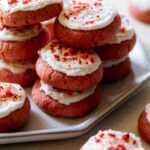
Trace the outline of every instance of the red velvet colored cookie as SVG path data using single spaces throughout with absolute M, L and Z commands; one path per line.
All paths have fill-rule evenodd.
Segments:
M 150 10 L 142 10 L 138 8 L 135 6 L 133 5 L 135 4 L 130 3 L 129 8 L 131 14 L 134 18 L 138 20 L 146 23 L 150 23 Z
M 49 96 L 46 95 L 44 91 L 40 90 L 40 83 L 41 82 L 37 81 L 34 86 L 32 91 L 32 95 L 33 99 L 38 106 L 51 115 L 53 115 L 63 117 L 80 117 L 87 114 L 88 113 L 94 109 L 98 104 L 100 100 L 99 92 L 99 88 L 96 89 L 95 93 L 80 101 L 79 102 L 73 103 L 69 105 L 65 105 L 60 103 Z
M 147 119 L 146 116 L 146 112 L 144 112 L 146 111 L 142 112 L 139 118 L 138 123 L 138 127 L 140 134 L 143 139 L 149 143 L 150 143 L 150 124 Z
M 70 0 L 68 6 L 62 10 L 58 17 L 57 17 L 56 21 L 54 25 L 54 30 L 56 38 L 64 45 L 76 48 L 81 48 L 85 49 L 98 46 L 105 44 L 113 38 L 118 30 L 119 30 L 121 21 L 120 22 L 120 17 L 115 7 L 110 1 L 106 0 L 89 0 L 85 2 L 83 0 L 83 2 L 79 0 L 73 1 L 75 0 Z
M 0 95 L 1 99 L 0 104 L 1 102 L 0 119 L 0 132 L 9 132 L 18 130 L 20 128 L 25 125 L 29 117 L 30 111 L 30 103 L 28 98 L 26 98 L 24 90 L 18 85 L 14 84 L 4 83 L 0 83 L 1 92 Z
M 29 117 L 30 109 L 30 103 L 27 97 L 24 105 L 21 109 L 19 109 L 13 112 L 8 116 L 4 118 L 0 118 L 0 132 L 8 132 L 15 131 L 19 129 L 26 124 L 27 121 Z
M 100 57 L 103 60 L 105 60 L 118 59 L 127 55 L 128 55 L 128 54 L 133 48 L 135 44 L 136 40 L 136 37 L 135 34 L 131 40 L 127 40 L 122 42 L 118 44 L 107 44 L 100 47 L 98 47 L 94 48 L 94 49 Z
M 106 67 L 106 69 L 104 66 L 104 74 L 102 82 L 106 83 L 113 82 L 125 77 L 126 76 L 127 76 L 131 69 L 131 62 L 129 58 L 126 59 L 122 62 L 117 65 L 114 65 L 110 67 Z
M 116 17 L 112 23 L 106 27 L 103 28 L 98 30 L 83 31 L 79 30 L 73 30 L 66 27 L 59 23 L 58 19 L 57 18 L 54 26 L 54 30 L 56 38 L 63 44 L 67 46 L 68 46 L 76 48 L 81 48 L 85 49 L 98 46 L 105 44 L 113 38 L 118 30 L 120 26 L 120 18 L 121 17 L 117 16 Z
M 61 8 L 60 3 L 56 3 L 50 4 L 45 5 L 46 2 L 44 0 L 42 1 L 26 1 L 26 3 L 14 1 L 11 1 L 12 3 L 7 2 L 8 8 L 7 10 L 3 8 L 7 8 L 2 5 L 1 7 L 2 7 L 0 12 L 0 16 L 2 16 L 3 21 L 4 25 L 12 27 L 18 27 L 27 25 L 31 25 L 36 24 L 43 21 L 50 19 L 57 16 L 61 10 Z
M 103 68 L 102 63 L 98 55 L 91 50 L 82 51 L 77 49 L 73 49 L 69 47 L 66 47 L 57 42 L 51 42 L 46 46 L 39 52 L 40 58 L 37 60 L 36 65 L 36 71 L 38 75 L 41 79 L 47 83 L 51 84 L 52 86 L 60 89 L 64 89 L 76 91 L 80 90 L 81 91 L 87 89 L 96 85 L 101 81 L 103 74 Z
M 30 86 L 33 85 L 33 84 L 36 80 L 37 79 L 37 75 L 35 70 L 32 70 L 30 69 L 22 73 L 18 73 L 16 74 L 7 69 L 1 68 L 0 69 L 0 75 L 1 73 L 0 77 L 0 81 L 2 82 L 6 82 L 19 84 L 24 87 Z
M 27 38 L 24 36 L 28 36 L 26 34 L 28 33 L 25 33 L 30 31 L 31 30 L 35 30 L 34 27 L 30 26 L 32 27 L 25 27 L 17 29 L 15 29 L 11 28 L 11 29 L 4 27 L 0 32 L 1 37 L 0 38 L 0 58 L 2 59 L 11 61 L 22 60 L 30 59 L 34 57 L 37 57 L 37 51 L 47 44 L 49 40 L 49 36 L 46 30 L 41 28 L 40 26 L 37 26 L 37 32 L 39 32 L 38 34 L 31 38 L 24 40 L 17 40 L 21 38 Z M 31 31 L 32 32 L 27 34 L 35 34 L 37 33 L 35 31 Z M 16 31 L 18 35 L 15 35 Z M 4 35 L 5 31 L 7 34 Z M 33 35 L 28 35 L 29 37 Z M 13 34 L 14 31 L 14 35 Z M 12 37 L 14 36 L 14 38 Z M 16 37 L 17 39 L 15 39 Z M 27 31 L 24 31 L 25 30 Z M 20 38 L 19 37 L 20 35 Z
M 71 90 L 76 91 L 74 90 L 79 90 L 81 91 L 91 87 L 98 84 L 101 80 L 103 76 L 103 69 L 102 65 L 94 72 L 90 74 L 83 76 L 78 76 L 72 77 L 74 76 L 68 76 L 65 74 L 61 72 L 55 70 L 51 67 L 44 61 L 40 58 L 37 60 L 36 67 L 36 71 L 39 77 L 44 81 L 48 83 L 57 88 Z
M 7 61 L 0 59 L 0 81 L 3 82 L 15 83 L 19 84 L 23 86 L 31 86 L 35 81 L 37 77 L 35 69 L 35 63 L 36 59 L 29 60 L 23 61 L 14 61 L 16 62 Z

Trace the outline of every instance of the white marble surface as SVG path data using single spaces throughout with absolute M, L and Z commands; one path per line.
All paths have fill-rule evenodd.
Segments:
M 138 135 L 137 126 L 137 120 L 139 115 L 143 110 L 146 104 L 150 102 L 150 81 L 138 94 L 133 97 L 127 102 L 125 103 L 96 126 L 89 132 L 81 137 L 64 140 L 51 141 L 43 142 L 38 142 L 21 144 L 1 145 L 0 150 L 42 150 L 71 150 L 79 150 L 79 149 L 86 140 L 91 136 L 95 134 L 101 129 L 112 129 L 126 131 L 132 132 Z M 147 49 L 147 53 L 150 53 L 150 43 L 149 39 L 150 29 L 150 25 L 147 25 L 134 20 L 134 19 L 130 17 L 130 18 L 135 29 L 139 37 L 143 43 L 145 48 Z M 120 12 L 129 15 L 127 10 L 127 6 L 128 2 L 127 0 L 114 0 Z M 146 144 L 143 140 L 143 144 L 145 148 L 145 150 L 149 150 L 150 149 L 150 145 Z

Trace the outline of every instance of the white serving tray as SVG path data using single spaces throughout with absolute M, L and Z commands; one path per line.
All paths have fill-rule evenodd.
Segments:
M 81 118 L 67 119 L 63 118 L 59 118 L 51 116 L 48 115 L 37 107 L 31 99 L 31 103 L 32 107 L 31 115 L 29 121 L 26 126 L 19 131 L 17 132 L 0 134 L 0 144 L 13 143 L 25 142 L 38 141 L 47 140 L 62 139 L 66 138 L 75 137 L 83 134 L 90 130 L 95 125 L 115 109 L 121 104 L 131 97 L 134 94 L 150 79 L 150 60 L 147 55 L 146 52 L 141 45 L 139 41 L 138 41 L 133 51 L 130 56 L 132 60 L 133 64 L 132 65 L 132 71 L 129 76 L 122 80 L 118 82 L 101 87 L 101 102 L 99 105 L 93 112 L 86 116 Z M 30 93 L 31 89 L 27 89 L 27 93 Z

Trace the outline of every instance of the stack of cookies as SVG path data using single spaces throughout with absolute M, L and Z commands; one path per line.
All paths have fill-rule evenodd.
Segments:
M 121 20 L 119 15 L 113 4 L 108 0 L 83 0 L 82 2 L 79 0 L 69 0 L 68 3 L 60 13 L 56 19 L 54 25 L 50 25 L 51 29 L 49 31 L 56 39 L 52 41 L 45 47 L 39 52 L 40 57 L 37 61 L 36 66 L 36 71 L 41 80 L 36 82 L 33 88 L 32 93 L 33 98 L 37 105 L 50 114 L 63 117 L 77 117 L 82 116 L 88 113 L 96 107 L 100 101 L 98 85 L 102 79 L 103 75 L 103 66 L 100 58 L 92 49 L 92 48 L 108 43 L 116 34 L 120 28 Z
M 0 26 L 1 24 L 0 31 L 0 81 L 5 82 L 17 83 L 23 86 L 28 86 L 33 84 L 37 77 L 35 70 L 35 64 L 38 50 L 47 44 L 49 40 L 49 36 L 47 32 L 40 23 L 40 22 L 54 17 L 58 15 L 61 9 L 60 0 L 42 0 L 38 2 L 35 0 L 1 0 L 0 3 Z
M 95 47 L 94 49 L 98 54 L 102 60 L 103 62 L 104 69 L 104 73 L 103 82 L 107 83 L 116 81 L 126 76 L 127 76 L 131 69 L 131 62 L 129 56 L 129 54 L 133 48 L 136 42 L 136 36 L 134 30 L 130 24 L 128 19 L 124 16 L 121 16 L 121 26 L 115 37 L 106 44 L 105 44 L 102 46 Z

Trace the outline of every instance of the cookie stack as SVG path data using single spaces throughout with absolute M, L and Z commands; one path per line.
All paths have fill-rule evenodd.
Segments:
M 91 50 L 82 51 L 80 50 L 71 48 L 63 45 L 57 42 L 51 42 L 44 48 L 39 53 L 40 57 L 37 61 L 36 65 L 36 69 L 37 73 L 41 80 L 36 82 L 33 88 L 32 93 L 33 98 L 37 105 L 38 105 L 44 110 L 50 114 L 63 117 L 77 117 L 85 115 L 98 105 L 100 99 L 99 94 L 99 89 L 97 85 L 101 81 L 103 74 L 103 69 L 102 64 L 98 55 Z
M 121 16 L 121 26 L 115 37 L 106 44 L 102 46 L 95 47 L 94 49 L 98 54 L 102 60 L 103 62 L 104 69 L 104 73 L 103 82 L 107 83 L 111 82 L 116 81 L 124 77 L 130 72 L 131 68 L 131 62 L 129 56 L 129 54 L 135 45 L 136 40 L 136 36 L 134 30 L 130 24 L 128 19 L 124 16 Z
M 112 3 L 108 0 L 83 0 L 82 2 L 79 0 L 72 0 L 67 2 L 68 3 L 60 13 L 56 19 L 54 25 L 49 26 L 54 30 L 53 32 L 50 28 L 49 32 L 53 34 L 54 33 L 56 39 L 52 41 L 44 48 L 39 52 L 40 57 L 37 61 L 36 66 L 36 71 L 41 80 L 36 82 L 33 88 L 32 93 L 33 98 L 37 105 L 50 114 L 63 117 L 77 117 L 82 116 L 88 113 L 95 108 L 98 104 L 100 99 L 99 94 L 98 83 L 102 80 L 103 74 L 103 67 L 100 58 L 91 48 L 104 44 L 110 41 L 115 35 L 118 31 L 120 27 L 121 22 L 118 13 Z
M 0 17 L 1 15 L 0 22 L 1 26 L 0 31 L 0 72 L 1 76 L 0 77 L 0 81 L 6 82 L 17 83 L 23 86 L 29 86 L 33 84 L 37 77 L 35 70 L 35 64 L 37 56 L 37 51 L 47 44 L 49 40 L 49 36 L 47 32 L 40 23 L 42 21 L 55 17 L 60 11 L 60 0 L 42 0 L 38 2 L 34 0 L 24 0 L 26 1 L 20 0 L 0 0 Z
M 64 8 L 56 19 L 54 26 L 54 32 L 57 40 L 50 43 L 44 48 L 39 53 L 40 57 L 36 64 L 36 69 L 37 73 L 40 78 L 40 81 L 37 81 L 33 88 L 32 93 L 33 98 L 36 103 L 44 110 L 50 114 L 53 115 L 65 117 L 77 117 L 82 116 L 86 114 L 92 110 L 96 106 L 97 106 L 100 99 L 99 97 L 100 93 L 98 91 L 98 85 L 102 78 L 103 74 L 103 70 L 102 63 L 99 57 L 91 48 L 106 43 L 112 39 L 120 28 L 120 17 L 117 12 L 113 5 L 109 1 L 87 0 L 82 2 L 78 1 L 70 1 L 69 5 L 65 9 Z M 89 16 L 85 15 L 89 13 Z M 105 14 L 102 16 L 100 15 Z

